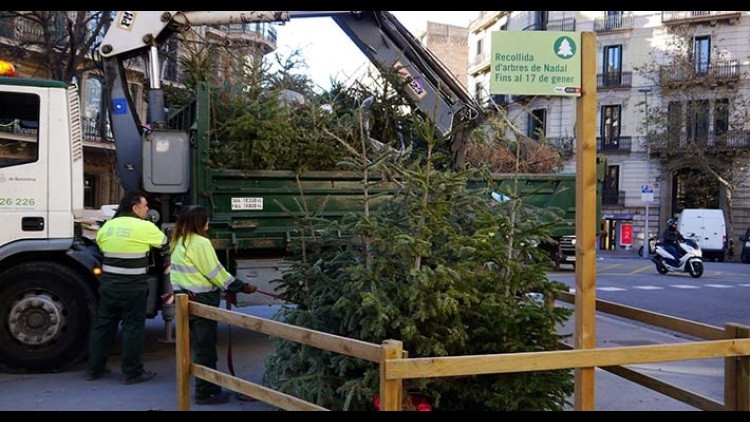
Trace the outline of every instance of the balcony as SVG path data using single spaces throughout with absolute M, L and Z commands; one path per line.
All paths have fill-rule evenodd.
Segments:
M 45 31 L 43 27 L 37 23 L 29 19 L 20 17 L 5 17 L 0 20 L 0 36 L 15 41 L 19 44 L 24 43 L 44 43 Z M 69 35 L 62 18 L 58 19 L 53 19 L 52 26 L 47 34 L 51 37 L 53 43 L 57 44 L 66 42 Z
M 276 50 L 277 34 L 276 28 L 270 24 L 266 23 L 240 23 L 238 24 L 212 25 L 206 32 L 221 37 L 225 37 L 235 43 L 242 45 L 250 45 L 261 46 L 264 55 Z
M 469 31 L 472 32 L 477 33 L 490 27 L 494 24 L 502 17 L 508 12 L 504 11 L 480 11 L 478 17 L 473 21 L 469 25 Z
M 669 153 L 680 147 L 703 147 L 717 152 L 724 151 L 742 151 L 750 150 L 750 131 L 728 131 L 730 132 L 717 134 L 713 133 L 702 135 L 688 137 L 686 133 L 682 133 L 666 132 L 658 135 L 652 139 L 651 149 L 655 152 L 664 152 Z
M 594 31 L 599 32 L 606 32 L 632 29 L 634 25 L 634 18 L 632 13 L 625 13 L 625 14 L 613 16 L 608 16 L 600 18 L 596 18 L 594 21 Z
M 522 30 L 526 31 L 546 31 L 544 30 L 553 31 L 575 31 L 576 26 L 576 22 L 575 18 L 570 18 L 558 19 L 554 20 L 538 22 L 529 25 Z
M 602 74 L 597 74 L 597 89 L 609 89 L 628 88 L 632 87 L 632 72 L 609 72 Z
M 101 123 L 97 121 L 97 119 L 84 116 L 83 115 L 81 121 L 83 138 L 84 140 L 105 141 L 113 141 L 113 137 L 111 131 L 111 129 L 108 124 L 104 129 L 106 135 L 102 137 L 102 130 Z
M 603 189 L 602 192 L 602 205 L 617 206 L 624 206 L 625 202 L 625 191 L 619 191 Z
M 575 18 L 567 18 L 547 21 L 547 25 L 546 30 L 551 31 L 576 31 L 576 22 Z
M 488 51 L 475 55 L 474 57 L 469 65 L 468 70 L 469 74 L 475 74 L 489 68 L 490 64 L 490 52 Z
M 569 156 L 575 153 L 575 138 L 571 136 L 565 136 L 563 137 L 546 138 L 546 141 L 552 146 L 560 152 L 562 156 Z
M 628 136 L 621 136 L 608 139 L 607 138 L 605 143 L 601 137 L 597 137 L 597 152 L 610 152 L 614 153 L 619 152 L 630 152 L 632 148 L 632 137 Z
M 731 85 L 739 82 L 741 74 L 741 66 L 738 60 L 733 60 L 705 65 L 696 65 L 691 63 L 687 63 L 683 66 L 661 66 L 659 74 L 659 79 L 662 86 L 673 88 L 688 87 L 692 85 L 710 86 Z
M 700 23 L 709 23 L 713 25 L 720 21 L 726 21 L 730 23 L 735 23 L 739 22 L 741 15 L 741 11 L 662 11 L 661 20 L 664 25 L 676 25 Z

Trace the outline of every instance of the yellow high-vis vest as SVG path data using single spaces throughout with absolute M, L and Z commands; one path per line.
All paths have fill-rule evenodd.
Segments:
M 148 255 L 151 247 L 160 248 L 164 247 L 168 240 L 165 234 L 153 223 L 136 217 L 122 216 L 107 221 L 97 233 L 96 241 L 104 255 L 104 260 L 102 268 L 103 272 L 120 275 L 139 275 L 146 274 L 149 262 Z
M 186 238 L 179 241 L 171 248 L 170 280 L 174 290 L 184 290 L 196 293 L 212 292 L 218 289 L 225 290 L 236 280 L 223 266 L 219 261 L 215 251 L 209 239 L 199 235 L 191 233 Z

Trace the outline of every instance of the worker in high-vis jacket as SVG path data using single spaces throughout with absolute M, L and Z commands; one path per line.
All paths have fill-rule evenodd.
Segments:
M 175 294 L 187 293 L 192 301 L 218 307 L 220 303 L 222 291 L 252 293 L 256 291 L 256 287 L 235 278 L 221 264 L 207 234 L 209 220 L 207 209 L 201 205 L 186 206 L 181 210 L 172 232 L 170 246 L 171 250 L 170 279 Z M 218 360 L 216 347 L 217 341 L 217 322 L 190 314 L 189 321 L 191 342 L 193 346 L 193 362 L 216 370 Z M 195 402 L 202 405 L 227 403 L 230 396 L 217 385 L 201 379 L 195 378 Z
M 144 370 L 141 358 L 142 354 L 149 287 L 147 276 L 147 269 L 150 261 L 149 256 L 151 248 L 159 248 L 161 254 L 168 254 L 169 244 L 166 235 L 152 222 L 145 220 L 149 210 L 146 196 L 142 192 L 134 191 L 124 195 L 113 218 L 105 223 L 97 233 L 96 241 L 103 254 L 102 274 L 100 278 L 99 297 L 96 319 L 90 334 L 88 366 L 86 380 L 95 380 L 109 372 L 106 363 L 117 331 L 118 323 L 122 323 L 122 359 L 121 368 L 123 376 L 122 383 L 127 385 L 147 381 L 155 376 L 155 372 Z

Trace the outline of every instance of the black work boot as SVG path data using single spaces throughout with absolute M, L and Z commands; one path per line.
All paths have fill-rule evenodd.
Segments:
M 157 373 L 150 371 L 144 371 L 136 376 L 130 377 L 124 377 L 122 380 L 122 384 L 127 385 L 139 383 L 147 381 L 153 378 Z
M 196 396 L 195 399 L 195 403 L 198 405 L 208 405 L 223 404 L 228 403 L 229 399 L 229 394 L 222 390 L 216 393 L 206 395 Z

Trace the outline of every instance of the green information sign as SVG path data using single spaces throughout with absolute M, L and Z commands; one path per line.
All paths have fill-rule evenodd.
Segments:
M 491 58 L 490 93 L 495 94 L 561 96 L 581 96 L 581 69 L 580 48 L 581 36 L 579 32 L 527 31 L 497 31 L 492 33 L 491 44 Z

